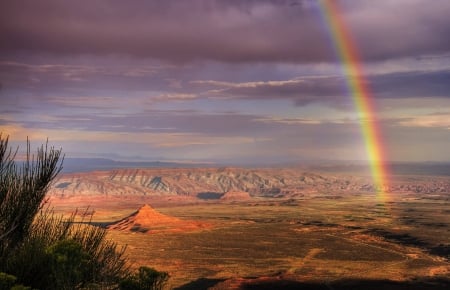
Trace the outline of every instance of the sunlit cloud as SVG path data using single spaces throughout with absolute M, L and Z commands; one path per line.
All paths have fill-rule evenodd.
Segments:
M 255 119 L 255 121 L 267 123 L 275 123 L 292 125 L 297 124 L 320 124 L 323 122 L 320 120 L 309 119 L 295 118 L 286 118 L 268 117 L 264 117 L 266 118 Z
M 160 102 L 179 101 L 185 101 L 194 100 L 198 98 L 198 95 L 194 94 L 180 93 L 169 93 L 165 94 L 159 95 L 158 96 L 150 98 L 150 101 L 156 102 Z
M 430 115 L 416 116 L 399 122 L 399 124 L 403 126 L 416 127 L 436 127 L 445 128 L 449 130 L 450 130 L 450 112 L 445 113 L 433 114 Z

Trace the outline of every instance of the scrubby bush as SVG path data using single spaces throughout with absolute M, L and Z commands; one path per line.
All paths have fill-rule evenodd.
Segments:
M 119 290 L 147 290 L 145 289 L 159 290 L 163 289 L 169 277 L 168 272 L 160 272 L 152 268 L 147 267 L 143 266 L 138 269 L 137 273 L 126 278 L 121 281 L 119 285 Z
M 88 281 L 91 270 L 89 260 L 93 258 L 83 249 L 80 243 L 70 239 L 66 239 L 58 242 L 46 249 L 49 256 L 51 273 L 53 274 L 52 281 L 54 286 L 59 289 L 63 289 L 68 286 L 74 286 L 83 285 L 84 281 Z
M 110 289 L 117 286 L 122 278 L 130 276 L 124 254 L 125 248 L 119 248 L 116 243 L 106 239 L 106 230 L 101 228 L 92 226 L 88 222 L 74 223 L 75 214 L 69 218 L 58 217 L 47 207 L 43 209 L 44 199 L 50 185 L 61 169 L 62 160 L 61 151 L 42 146 L 38 149 L 36 155 L 30 154 L 30 145 L 28 141 L 26 158 L 22 163 L 14 160 L 17 152 L 8 147 L 8 138 L 2 138 L 0 133 L 0 272 L 4 272 L 0 277 L 0 289 L 9 289 L 14 286 L 18 289 L 29 289 L 15 283 L 19 283 L 39 289 Z
M 1 272 L 0 273 L 0 290 L 28 290 L 32 289 L 30 287 L 26 287 L 22 285 L 18 285 L 14 283 L 17 281 L 17 277 L 16 277 L 12 275 Z
M 15 283 L 17 279 L 18 278 L 12 275 L 1 272 L 0 273 L 0 290 L 9 290 Z
M 27 287 L 20 284 L 21 285 L 14 285 L 13 288 L 12 286 L 10 290 L 29 290 L 33 289 L 31 287 Z
M 42 145 L 37 151 L 37 155 L 32 155 L 30 149 L 30 143 L 27 141 L 27 150 L 26 159 L 22 162 L 17 162 L 14 160 L 17 152 L 12 150 L 8 145 L 8 137 L 4 139 L 0 133 L 0 256 L 2 257 L 10 252 L 27 237 L 34 218 L 40 209 L 51 182 L 55 178 L 62 168 L 60 160 L 61 154 L 61 150 L 56 150 L 52 147 Z

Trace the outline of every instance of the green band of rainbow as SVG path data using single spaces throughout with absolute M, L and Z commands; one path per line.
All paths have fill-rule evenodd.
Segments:
M 369 162 L 372 176 L 374 184 L 378 192 L 378 197 L 385 202 L 387 198 L 385 191 L 388 185 L 388 179 L 389 173 L 384 148 L 384 144 L 378 122 L 371 92 L 363 71 L 357 48 L 346 25 L 338 6 L 335 0 L 319 0 L 320 12 L 326 23 L 335 49 L 342 64 L 347 85 L 357 112 Z

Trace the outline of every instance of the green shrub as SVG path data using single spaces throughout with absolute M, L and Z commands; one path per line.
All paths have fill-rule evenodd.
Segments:
M 17 277 L 14 276 L 6 273 L 0 272 L 0 290 L 28 290 L 32 289 L 30 287 L 26 287 L 22 285 L 18 285 L 14 283 L 17 281 Z
M 14 285 L 17 280 L 18 279 L 14 276 L 6 273 L 0 272 L 0 290 L 9 290 Z
M 27 152 L 25 161 L 19 163 L 14 160 L 17 152 L 8 147 L 8 138 L 3 138 L 0 133 L 0 289 L 30 289 L 15 283 L 21 283 L 37 289 L 55 290 L 60 289 L 116 289 L 119 284 L 133 284 L 135 288 L 123 288 L 127 289 L 161 289 L 168 278 L 168 274 L 145 267 L 140 268 L 136 275 L 131 276 L 124 255 L 125 247 L 120 247 L 115 243 L 106 239 L 107 230 L 93 226 L 88 222 L 74 222 L 75 214 L 66 219 L 56 215 L 48 208 L 43 208 L 45 197 L 50 185 L 61 169 L 61 150 L 40 146 L 35 156 L 30 153 L 30 144 L 27 140 Z
M 129 271 L 124 255 L 125 247 L 118 247 L 116 243 L 106 239 L 106 230 L 86 224 L 74 222 L 73 217 L 66 219 L 54 215 L 51 210 L 45 210 L 37 214 L 29 235 L 15 251 L 13 255 L 9 256 L 4 267 L 7 272 L 16 275 L 21 283 L 40 289 L 74 289 L 78 287 L 87 287 L 86 285 L 99 282 L 104 288 L 109 285 L 117 285 L 121 278 L 128 275 Z
M 31 287 L 27 287 L 22 285 L 15 285 L 9 290 L 29 290 L 33 289 Z
M 27 140 L 27 153 L 24 161 L 14 161 L 17 151 L 12 150 L 8 145 L 8 137 L 4 138 L 0 135 L 0 272 L 12 274 L 17 278 L 17 282 L 40 289 L 75 289 L 91 283 L 99 283 L 103 285 L 117 285 L 120 279 L 128 275 L 128 270 L 124 256 L 125 247 L 119 248 L 116 243 L 106 239 L 106 230 L 101 228 L 79 223 L 74 223 L 74 215 L 67 219 L 55 216 L 48 207 L 43 209 L 45 202 L 45 196 L 52 182 L 62 168 L 61 151 L 45 145 L 38 148 L 36 155 L 31 154 L 30 144 Z M 5 284 L 9 281 L 3 276 Z M 70 251 L 75 251 L 73 256 Z M 6 287 L 12 287 L 9 283 Z
M 142 290 L 146 289 L 155 290 L 162 290 L 169 277 L 168 272 L 160 272 L 152 268 L 143 266 L 138 269 L 138 272 L 122 280 L 119 285 L 119 290 Z
M 64 289 L 67 287 L 81 285 L 90 278 L 89 275 L 92 271 L 89 266 L 89 262 L 92 257 L 82 248 L 81 244 L 73 240 L 68 239 L 60 241 L 46 249 L 49 256 L 53 283 L 54 286 L 60 289 Z
M 61 150 L 56 150 L 52 147 L 42 145 L 37 151 L 36 155 L 31 154 L 30 146 L 30 142 L 27 142 L 27 152 L 25 161 L 15 162 L 15 158 L 17 151 L 13 151 L 8 145 L 8 137 L 3 139 L 0 133 L 0 259 L 14 251 L 14 248 L 22 242 L 28 235 L 34 218 L 39 211 L 52 181 L 57 175 L 62 168 L 60 160 Z

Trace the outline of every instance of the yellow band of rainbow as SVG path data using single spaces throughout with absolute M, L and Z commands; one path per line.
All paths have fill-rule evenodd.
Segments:
M 387 201 L 387 196 L 385 191 L 388 186 L 388 182 L 389 172 L 384 148 L 384 144 L 378 122 L 371 92 L 363 70 L 357 49 L 337 4 L 335 0 L 319 0 L 319 5 L 321 14 L 325 21 L 329 31 L 334 47 L 343 67 L 346 82 L 356 110 L 358 114 L 360 126 L 365 145 L 367 155 L 370 165 L 371 173 L 374 184 L 377 191 L 377 195 L 383 202 Z

